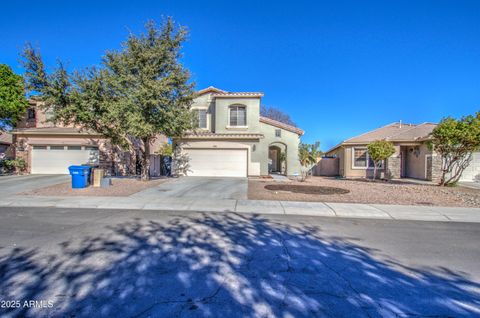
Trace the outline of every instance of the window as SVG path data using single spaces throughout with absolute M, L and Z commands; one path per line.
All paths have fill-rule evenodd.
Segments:
M 196 123 L 195 121 L 196 128 L 205 129 L 207 128 L 207 110 L 205 109 L 196 109 L 195 111 L 194 109 Z
M 33 148 L 35 150 L 46 150 L 47 148 L 47 146 L 34 145 Z
M 235 106 L 230 106 L 230 117 L 229 122 L 230 126 L 241 126 L 245 127 L 246 125 L 246 108 L 245 106 L 237 105 L 233 105 Z
M 47 121 L 53 120 L 54 116 L 54 110 L 51 106 L 51 108 L 48 108 L 45 112 L 45 117 Z
M 31 108 L 30 107 L 27 111 L 27 119 L 30 120 L 34 120 L 35 118 L 35 109 Z
M 355 167 L 362 168 L 366 168 L 367 166 L 367 149 L 365 148 L 354 148 L 353 151 L 354 155 L 353 166 Z
M 98 147 L 96 146 L 85 146 L 85 150 L 98 150 Z
M 67 150 L 80 150 L 83 148 L 80 146 L 67 146 Z
M 65 147 L 63 146 L 50 146 L 50 150 L 64 150 Z
M 355 168 L 374 168 L 374 163 L 373 161 L 368 154 L 367 148 L 353 148 L 353 160 L 352 167 Z M 383 168 L 383 161 L 382 161 L 379 167 L 379 168 Z
M 281 137 L 281 129 L 276 129 L 275 132 L 275 137 Z

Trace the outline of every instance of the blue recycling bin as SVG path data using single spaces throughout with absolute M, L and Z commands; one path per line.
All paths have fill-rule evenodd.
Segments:
M 84 188 L 88 186 L 91 167 L 87 166 L 71 166 L 68 168 L 72 179 L 72 188 L 76 189 L 80 188 Z

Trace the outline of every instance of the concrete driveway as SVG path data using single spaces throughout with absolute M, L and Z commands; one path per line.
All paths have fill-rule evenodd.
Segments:
M 148 189 L 135 194 L 131 197 L 159 199 L 183 198 L 188 199 L 247 199 L 248 180 L 244 178 L 210 177 L 183 177 L 171 180 L 154 188 Z
M 4 198 L 9 195 L 14 195 L 23 192 L 36 189 L 43 187 L 61 183 L 67 182 L 71 179 L 69 175 L 48 175 L 36 174 L 34 175 L 22 175 L 0 176 L 0 192 Z

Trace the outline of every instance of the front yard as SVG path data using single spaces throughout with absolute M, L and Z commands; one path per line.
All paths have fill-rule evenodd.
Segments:
M 167 181 L 169 179 L 156 179 L 147 181 L 143 181 L 133 178 L 112 178 L 112 185 L 106 188 L 100 188 L 90 186 L 82 189 L 72 189 L 71 182 L 66 182 L 28 191 L 21 193 L 21 195 L 48 196 L 116 196 L 120 197 L 124 196 L 128 196 L 141 191 L 158 185 Z
M 480 207 L 480 190 L 461 187 L 453 187 L 447 188 L 431 185 L 399 183 L 400 182 L 372 182 L 364 180 L 356 180 L 340 179 L 321 177 L 311 177 L 304 182 L 293 181 L 286 183 L 282 183 L 285 187 L 300 185 L 332 187 L 350 191 L 346 193 L 333 194 L 329 191 L 324 191 L 328 194 L 309 193 L 309 194 L 280 190 L 268 190 L 264 186 L 273 185 L 278 185 L 281 183 L 267 180 L 249 180 L 248 195 L 248 199 L 263 200 L 270 200 L 324 202 L 365 203 L 409 205 L 451 206 L 462 207 Z

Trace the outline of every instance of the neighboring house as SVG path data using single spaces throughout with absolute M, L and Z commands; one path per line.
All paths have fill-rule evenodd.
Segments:
M 15 157 L 24 159 L 27 163 L 27 172 L 34 174 L 68 174 L 68 167 L 72 165 L 87 164 L 98 165 L 115 175 L 134 174 L 137 169 L 136 164 L 136 158 L 128 152 L 124 152 L 111 145 L 105 137 L 95 132 L 83 130 L 77 127 L 72 126 L 54 125 L 50 120 L 53 114 L 49 111 L 39 107 L 41 102 L 30 100 L 26 115 L 13 132 L 13 141 L 15 148 Z M 159 149 L 158 144 L 168 141 L 165 137 L 159 136 L 152 147 L 152 152 Z
M 0 132 L 0 159 L 13 157 L 13 151 L 11 146 L 12 144 L 12 136 L 10 133 L 4 132 Z
M 431 123 L 425 123 L 418 125 L 397 123 L 393 123 L 388 125 L 346 140 L 326 152 L 326 156 L 333 156 L 339 159 L 338 175 L 349 178 L 366 177 L 371 177 L 373 173 L 373 162 L 369 157 L 367 149 L 367 145 L 371 142 L 378 140 L 384 140 L 391 141 L 395 147 L 395 153 L 385 162 L 382 165 L 378 172 L 379 176 L 395 178 L 414 178 L 427 180 L 431 180 L 437 178 L 440 167 L 439 157 L 434 154 L 429 148 L 427 144 L 428 137 L 436 125 Z
M 299 128 L 260 116 L 260 104 L 263 94 L 256 92 L 229 92 L 211 87 L 199 91 L 197 96 L 191 108 L 195 112 L 198 119 L 198 129 L 185 135 L 180 139 L 174 139 L 175 151 L 174 172 L 181 175 L 196 176 L 220 176 L 241 177 L 267 175 L 271 173 L 278 173 L 288 175 L 293 175 L 300 172 L 301 167 L 298 158 L 298 149 L 300 138 L 304 132 Z
M 383 176 L 389 178 L 412 178 L 426 180 L 438 181 L 441 173 L 441 158 L 428 146 L 429 136 L 436 125 L 432 123 L 425 123 L 417 125 L 400 123 L 396 122 L 349 139 L 342 142 L 326 152 L 326 156 L 338 158 L 338 175 L 348 178 L 371 177 L 373 173 L 373 162 L 369 157 L 367 149 L 367 145 L 371 142 L 378 140 L 386 140 L 392 142 L 395 148 L 395 153 L 383 163 L 378 172 L 379 177 Z M 460 181 L 473 181 L 480 177 L 480 153 L 474 153 L 472 162 L 463 173 Z

